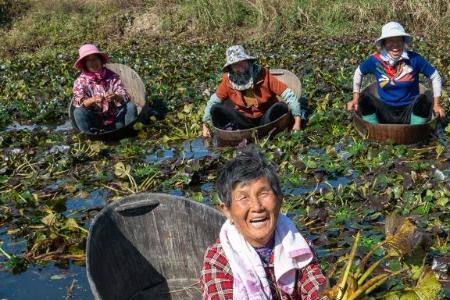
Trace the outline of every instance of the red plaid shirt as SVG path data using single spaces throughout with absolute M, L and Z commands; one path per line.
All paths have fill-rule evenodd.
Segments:
M 233 284 L 234 278 L 229 264 L 219 240 L 216 243 L 207 248 L 204 258 L 203 269 L 202 267 L 200 282 L 202 292 L 204 300 L 216 300 L 233 299 Z M 267 277 L 270 281 L 273 300 L 313 300 L 320 299 L 320 290 L 321 286 L 326 284 L 326 279 L 322 273 L 316 261 L 314 261 L 298 273 L 298 279 L 295 291 L 292 295 L 288 295 L 278 289 L 275 283 L 275 278 L 273 264 L 273 253 L 270 258 L 268 267 L 265 268 Z

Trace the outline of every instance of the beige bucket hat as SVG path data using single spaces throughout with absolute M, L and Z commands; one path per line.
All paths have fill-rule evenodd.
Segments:
M 256 57 L 251 56 L 247 54 L 244 48 L 240 45 L 236 45 L 229 47 L 226 51 L 226 62 L 222 69 L 225 73 L 227 71 L 229 66 L 235 63 L 242 61 L 248 60 L 252 60 L 252 61 L 256 60 Z

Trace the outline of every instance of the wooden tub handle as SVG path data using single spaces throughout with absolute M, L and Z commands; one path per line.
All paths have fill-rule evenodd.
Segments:
M 138 201 L 130 202 L 122 204 L 115 208 L 114 211 L 119 213 L 134 212 L 142 210 L 146 210 L 148 212 L 153 210 L 160 205 L 160 202 L 159 202 L 155 200 L 140 200 Z
M 272 70 L 269 72 L 273 75 L 282 75 L 285 73 L 281 70 Z

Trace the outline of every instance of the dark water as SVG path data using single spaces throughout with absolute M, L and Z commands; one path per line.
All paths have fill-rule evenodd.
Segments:
M 16 300 L 25 299 L 65 299 L 70 294 L 73 299 L 91 299 L 92 297 L 87 279 L 85 265 L 77 265 L 70 261 L 68 266 L 58 266 L 52 263 L 44 265 L 35 265 L 31 266 L 24 272 L 18 274 L 14 274 L 7 272 L 0 272 L 0 299 Z M 89 209 L 105 205 L 108 192 L 101 190 L 95 190 L 85 198 L 74 198 L 66 200 L 66 211 L 63 213 L 68 216 L 76 214 L 78 210 Z M 0 239 L 3 243 L 2 247 L 8 254 L 20 254 L 25 250 L 26 244 L 26 240 L 10 240 L 6 232 L 6 228 L 0 228 Z M 0 255 L 0 262 L 3 262 L 5 258 Z
M 84 266 L 77 266 L 70 262 L 68 267 L 64 268 L 51 264 L 40 266 L 37 265 L 31 266 L 25 271 L 16 275 L 8 272 L 0 272 L 0 299 L 16 300 L 27 299 L 65 299 L 67 295 L 69 287 L 73 285 L 71 291 L 72 299 L 92 299 L 87 279 Z M 13 241 L 9 239 L 5 229 L 0 228 L 0 239 L 3 243 L 3 249 L 10 254 L 19 254 L 26 248 L 26 240 Z M 0 255 L 0 262 L 4 262 L 4 257 Z

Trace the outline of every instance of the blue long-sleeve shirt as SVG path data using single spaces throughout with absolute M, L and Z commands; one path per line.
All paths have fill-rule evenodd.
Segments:
M 355 75 L 354 82 L 359 80 L 357 74 L 364 75 L 369 73 L 375 76 L 377 83 L 377 87 L 379 98 L 386 104 L 392 106 L 401 106 L 411 104 L 419 94 L 419 74 L 421 73 L 433 80 L 433 88 L 435 96 L 440 96 L 441 84 L 441 79 L 435 68 L 426 60 L 421 56 L 415 52 L 411 51 L 407 51 L 401 61 L 395 65 L 391 65 L 383 57 L 380 53 L 376 53 L 360 64 Z M 354 90 L 359 87 L 357 82 L 354 85 Z

